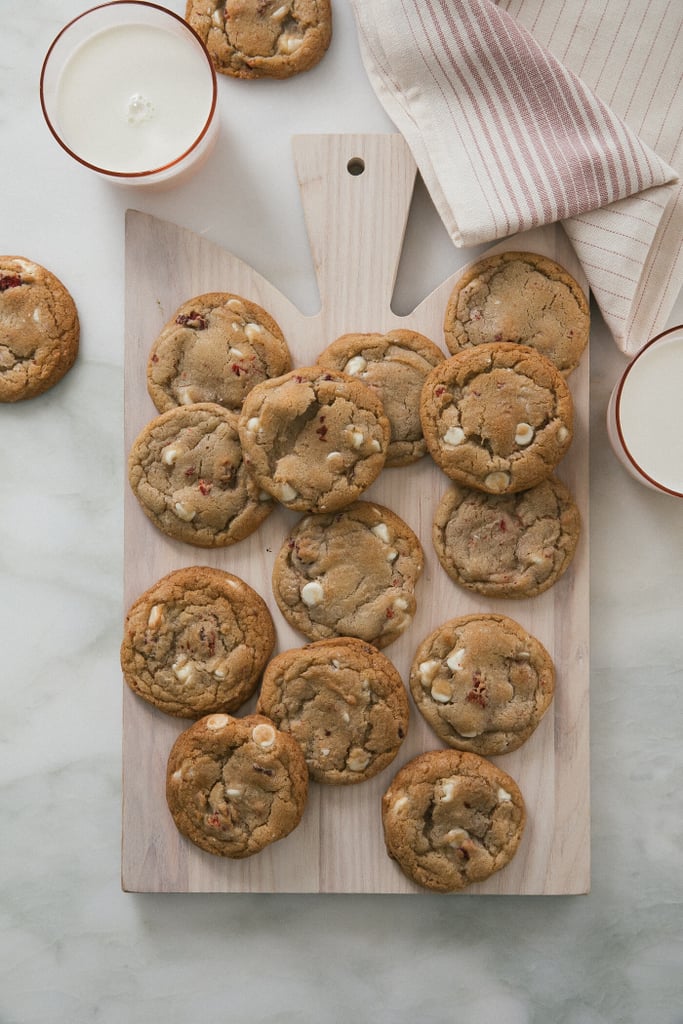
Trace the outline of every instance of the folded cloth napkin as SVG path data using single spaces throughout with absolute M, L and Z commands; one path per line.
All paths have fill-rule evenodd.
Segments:
M 683 97 L 680 56 L 683 33 L 682 0 L 584 0 L 578 5 L 560 0 L 386 0 L 352 0 L 364 64 L 379 99 L 409 145 L 433 201 L 456 246 L 466 246 L 497 240 L 539 225 L 560 221 L 571 239 L 601 311 L 620 349 L 630 355 L 664 327 L 683 283 L 683 196 L 675 168 L 683 165 Z

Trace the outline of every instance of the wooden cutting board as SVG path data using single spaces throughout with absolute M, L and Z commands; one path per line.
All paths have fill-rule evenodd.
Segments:
M 295 137 L 294 156 L 322 305 L 316 316 L 306 316 L 250 267 L 220 247 L 179 226 L 130 210 L 126 222 L 125 452 L 141 429 L 156 413 L 146 390 L 145 370 L 149 349 L 157 333 L 181 302 L 206 291 L 231 291 L 258 302 L 276 318 L 287 337 L 296 366 L 310 364 L 324 347 L 344 332 L 382 332 L 404 326 L 424 333 L 445 350 L 441 320 L 457 271 L 404 318 L 392 313 L 391 302 L 416 173 L 410 152 L 400 135 L 344 136 Z M 528 825 L 517 855 L 507 868 L 466 892 L 493 894 L 562 894 L 586 892 L 589 886 L 589 800 L 588 725 L 589 662 L 588 487 L 588 354 L 569 380 L 576 407 L 576 439 L 557 473 L 574 492 L 584 518 L 583 535 L 572 567 L 553 588 L 536 598 L 520 601 L 478 599 L 452 582 L 440 567 L 431 543 L 432 512 L 449 482 L 429 457 L 412 466 L 385 470 L 365 496 L 393 508 L 420 535 L 427 563 L 417 591 L 418 613 L 408 631 L 385 651 L 406 680 L 415 648 L 429 632 L 448 618 L 483 609 L 510 615 L 541 640 L 556 661 L 557 687 L 554 703 L 534 735 L 518 751 L 495 759 L 520 785 L 528 807 Z M 176 735 L 190 723 L 163 715 L 135 696 L 123 685 L 123 812 L 122 885 L 126 891 L 320 892 L 408 893 L 424 891 L 409 882 L 384 852 L 379 800 L 395 771 L 416 753 L 443 746 L 412 707 L 409 734 L 396 761 L 375 779 L 350 788 L 312 784 L 303 823 L 288 837 L 248 860 L 231 861 L 202 852 L 178 834 L 165 805 L 165 762 Z M 279 651 L 307 642 L 284 622 L 272 596 L 270 581 L 274 557 L 297 515 L 279 507 L 254 535 L 234 546 L 214 551 L 174 542 L 158 532 L 142 512 L 125 483 L 125 608 L 161 576 L 176 568 L 200 564 L 220 567 L 242 577 L 266 599 L 275 620 Z M 584 285 L 584 278 L 562 230 L 553 226 L 519 236 L 494 249 L 527 249 L 554 257 Z M 463 267 L 473 257 L 464 250 Z

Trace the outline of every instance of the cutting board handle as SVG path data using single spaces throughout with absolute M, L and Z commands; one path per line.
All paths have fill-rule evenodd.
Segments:
M 416 166 L 406 142 L 399 134 L 369 135 L 323 135 L 296 135 L 293 140 L 293 152 L 311 250 L 319 287 L 323 325 L 333 323 L 338 333 L 340 322 L 345 324 L 344 331 L 366 332 L 380 329 L 391 303 L 416 174 Z

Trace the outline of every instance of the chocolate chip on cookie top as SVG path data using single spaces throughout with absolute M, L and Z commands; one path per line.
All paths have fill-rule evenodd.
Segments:
M 483 881 L 507 865 L 519 847 L 526 819 L 523 797 L 515 781 L 491 762 L 475 754 L 453 750 L 435 750 L 419 755 L 398 771 L 382 799 L 382 813 L 386 850 L 407 876 L 420 886 L 439 892 L 454 892 Z
M 64 285 L 53 273 L 36 263 L 20 256 L 0 256 L 0 402 L 8 403 L 31 398 L 43 393 L 61 380 L 74 363 L 78 353 L 80 330 L 78 314 L 72 297 Z
M 426 443 L 434 460 L 449 477 L 462 484 L 491 493 L 510 493 L 531 487 L 549 475 L 568 450 L 573 434 L 573 400 L 563 376 L 547 358 L 529 347 L 508 343 L 478 345 L 446 360 L 430 372 L 422 391 L 420 413 Z
M 176 407 L 160 415 L 145 426 L 132 446 L 128 462 L 128 472 L 130 485 L 144 512 L 157 528 L 174 539 L 203 547 L 222 547 L 236 542 L 251 534 L 273 509 L 274 503 L 246 471 L 239 439 L 236 414 L 212 402 Z
M 442 741 L 455 748 L 487 756 L 501 755 L 517 749 L 530 737 L 552 702 L 555 684 L 555 672 L 552 660 L 543 645 L 515 621 L 502 615 L 480 613 L 452 619 L 434 630 L 419 646 L 414 656 L 410 672 L 410 687 L 417 709 Z
M 330 0 L 187 0 L 185 18 L 204 42 L 217 72 L 239 78 L 250 79 L 267 77 L 282 79 L 309 70 L 321 60 L 330 44 L 332 32 L 332 13 Z
M 588 342 L 590 327 L 590 312 L 587 298 L 575 279 L 555 261 L 539 254 L 509 251 L 484 257 L 473 264 L 456 282 L 447 305 L 444 323 L 445 340 L 449 351 L 454 354 L 474 345 L 504 341 L 520 343 L 535 348 L 548 358 L 566 375 L 575 369 Z
M 257 714 L 235 719 L 227 714 L 215 714 L 201 718 L 178 736 L 167 759 L 166 796 L 169 809 L 178 830 L 197 846 L 208 853 L 235 859 L 248 857 L 290 834 L 299 823 L 304 813 L 308 790 L 308 771 L 302 751 L 293 738 L 277 729 L 269 720 Z
M 441 565 L 449 576 L 459 585 L 488 597 L 513 598 L 531 598 L 550 588 L 568 569 L 575 554 L 581 531 L 581 515 L 571 493 L 559 479 L 552 476 L 529 489 L 508 495 L 493 495 L 455 484 L 443 495 L 436 509 L 433 525 L 433 544 Z
M 445 358 L 443 352 L 426 337 L 414 331 L 399 329 L 384 334 L 348 334 L 339 338 L 326 348 L 316 360 L 319 365 L 341 371 L 355 377 L 375 390 L 381 399 L 391 427 L 391 435 L 386 462 L 386 466 L 398 466 L 413 463 L 427 452 L 419 416 L 419 405 L 421 390 L 428 372 Z
M 247 393 L 256 384 L 268 378 L 281 375 L 291 369 L 291 357 L 280 327 L 266 311 L 254 303 L 232 293 L 207 293 L 188 300 L 179 307 L 157 337 L 151 349 L 147 367 L 147 384 L 149 393 L 158 411 L 163 412 L 175 406 L 200 402 L 212 402 L 238 412 Z
M 384 467 L 390 436 L 390 426 L 380 400 L 371 389 L 351 376 L 317 366 L 297 368 L 286 375 L 259 383 L 246 397 L 239 419 L 239 432 L 247 468 L 259 485 L 282 504 L 293 510 L 323 512 L 334 511 L 353 503 L 374 481 Z
M 196 718 L 209 713 L 236 711 L 253 693 L 275 644 L 275 631 L 271 616 L 263 599 L 243 580 L 224 571 L 206 566 L 193 566 L 173 571 L 158 581 L 134 602 L 127 613 L 121 650 L 121 664 L 125 680 L 133 692 L 165 713 L 179 717 Z
M 281 612 L 290 625 L 312 640 L 343 636 L 357 637 L 381 649 L 396 640 L 410 624 L 416 610 L 415 589 L 423 568 L 423 552 L 418 538 L 401 518 L 383 506 L 361 501 L 339 513 L 310 515 L 297 522 L 276 556 L 272 578 L 274 595 Z
M 373 777 L 393 761 L 407 733 L 409 714 L 408 697 L 400 675 L 391 662 L 374 647 L 352 637 L 321 641 L 280 653 L 266 666 L 256 710 L 273 720 L 280 729 L 289 733 L 302 747 L 311 777 L 318 782 L 334 784 L 354 784 Z

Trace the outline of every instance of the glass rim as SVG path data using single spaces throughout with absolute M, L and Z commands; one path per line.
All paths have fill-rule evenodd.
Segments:
M 216 71 L 206 46 L 195 30 L 178 14 L 150 0 L 108 0 L 82 12 L 64 25 L 51 42 L 42 63 L 40 77 L 40 100 L 43 116 L 49 130 L 57 142 L 66 153 L 83 166 L 108 177 L 120 179 L 144 179 L 159 175 L 174 168 L 187 158 L 197 148 L 207 135 L 216 111 L 218 88 Z M 45 80 L 46 70 L 52 53 L 62 37 L 77 23 L 88 16 L 98 11 L 117 6 L 147 8 L 155 10 L 179 23 L 191 38 L 197 42 L 205 58 L 212 82 L 212 96 L 210 108 L 202 129 L 189 147 L 171 161 L 157 167 L 140 171 L 117 171 L 102 167 L 83 158 L 68 146 L 53 123 L 48 112 L 45 96 Z
M 627 380 L 638 361 L 650 348 L 670 335 L 678 332 L 683 334 L 683 325 L 676 325 L 661 332 L 648 341 L 636 354 L 623 372 L 616 388 L 614 408 L 614 421 L 617 433 L 623 452 L 636 471 L 656 489 L 663 492 L 676 497 L 683 497 L 683 492 L 669 487 L 650 475 L 640 464 L 631 452 L 623 432 L 621 424 L 621 402 L 623 390 Z

